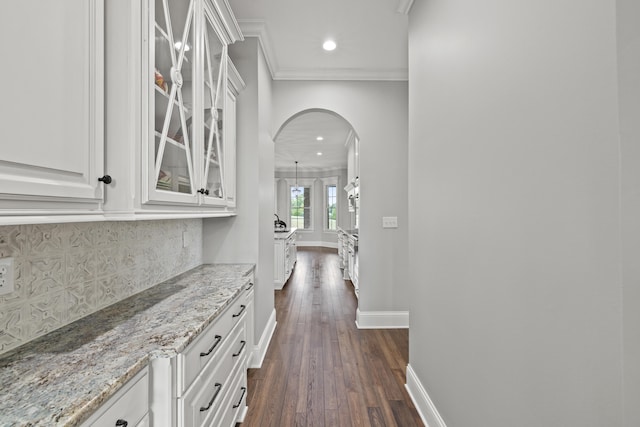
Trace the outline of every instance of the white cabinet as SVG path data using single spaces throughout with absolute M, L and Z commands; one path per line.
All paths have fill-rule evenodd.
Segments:
M 356 296 L 359 296 L 359 283 L 358 276 L 359 268 L 358 245 L 358 236 L 356 230 L 349 231 L 338 228 L 338 246 L 339 264 L 343 271 L 343 279 L 351 281 L 353 285 Z
M 183 427 L 218 426 L 231 427 L 246 414 L 247 366 L 252 346 L 249 340 L 247 323 L 249 318 L 253 322 L 253 287 L 248 285 L 245 290 L 231 302 L 221 315 L 211 324 L 183 351 L 170 359 L 159 358 L 151 360 L 151 403 L 151 423 L 157 427 Z
M 274 250 L 274 289 L 282 289 L 289 278 L 295 266 L 297 259 L 296 233 L 295 229 L 288 232 L 279 232 L 275 233 Z
M 152 217 L 157 216 L 227 216 L 235 213 L 235 98 L 245 85 L 227 56 L 228 44 L 243 39 L 227 1 L 221 0 L 144 0 L 140 2 L 108 2 L 106 6 L 107 18 L 107 104 L 107 168 L 115 183 L 107 189 L 105 208 L 107 216 Z
M 10 223 L 9 217 L 20 215 L 91 215 L 99 212 L 103 197 L 103 184 L 97 180 L 104 175 L 103 119 L 104 9 L 103 0 L 70 0 L 32 3 L 19 0 L 5 0 L 0 18 L 0 35 L 6 42 L 3 48 L 4 66 L 0 67 L 0 79 L 3 83 L 2 96 L 4 101 L 0 107 L 3 140 L 0 152 L 0 223 Z
M 125 384 L 119 391 L 100 407 L 101 408 L 82 424 L 82 427 L 106 427 L 121 426 L 140 427 L 149 425 L 149 378 L 148 369 L 145 368 Z

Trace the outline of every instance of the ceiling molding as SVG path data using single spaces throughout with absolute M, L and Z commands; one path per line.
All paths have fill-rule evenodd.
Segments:
M 414 0 L 399 0 L 398 3 L 397 12 L 403 14 L 408 15 L 414 2 Z
M 273 79 L 278 68 L 278 67 L 274 51 L 268 33 L 266 22 L 262 20 L 238 20 L 238 23 L 245 37 L 256 37 L 263 52 L 270 73 Z
M 400 69 L 371 69 L 367 68 L 311 70 L 307 69 L 280 69 L 277 62 L 273 45 L 270 40 L 268 28 L 265 21 L 261 20 L 238 20 L 242 32 L 245 37 L 257 37 L 265 57 L 272 79 L 277 80 L 336 80 L 359 81 L 408 81 L 408 71 L 406 68 Z M 412 4 L 414 0 L 401 0 L 405 2 Z
M 339 80 L 362 81 L 408 81 L 408 70 L 404 69 L 386 69 L 382 70 L 368 69 L 357 69 L 331 69 L 319 70 L 297 69 L 280 69 L 273 75 L 274 80 Z

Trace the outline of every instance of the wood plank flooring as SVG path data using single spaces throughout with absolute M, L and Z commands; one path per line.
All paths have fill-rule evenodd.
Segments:
M 355 324 L 356 300 L 351 282 L 343 280 L 336 250 L 321 248 L 299 248 L 297 264 L 291 277 L 282 291 L 275 291 L 277 327 L 261 369 L 250 369 L 248 376 L 248 413 L 242 427 L 333 426 L 390 426 L 407 427 L 423 425 L 404 387 L 408 352 L 408 330 L 358 330 Z

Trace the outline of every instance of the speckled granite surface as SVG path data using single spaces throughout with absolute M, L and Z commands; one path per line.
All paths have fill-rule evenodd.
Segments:
M 0 357 L 0 426 L 76 426 L 85 420 L 125 383 L 146 366 L 151 358 L 171 357 L 181 351 L 234 300 L 246 286 L 254 266 L 247 264 L 203 265 L 133 296 L 24 345 Z

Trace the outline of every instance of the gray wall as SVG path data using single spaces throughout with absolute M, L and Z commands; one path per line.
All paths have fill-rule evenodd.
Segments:
M 313 191 L 313 203 L 314 213 L 312 214 L 314 231 L 301 231 L 297 233 L 298 245 L 337 247 L 337 235 L 336 231 L 324 232 L 324 187 L 322 178 L 337 177 L 337 225 L 344 229 L 352 228 L 352 215 L 348 210 L 347 193 L 343 190 L 347 180 L 347 169 L 342 169 L 313 172 L 298 170 L 298 179 L 315 179 Z M 290 226 L 289 214 L 288 182 L 295 182 L 295 172 L 283 171 L 275 171 L 277 208 L 275 213 Z
M 640 16 L 640 3 L 636 0 L 618 0 L 618 64 L 620 121 L 622 181 L 621 201 L 622 217 L 623 282 L 624 286 L 623 303 L 624 361 L 625 427 L 640 426 L 640 261 L 640 99 L 640 26 L 637 21 Z
M 269 133 L 271 97 L 271 79 L 256 38 L 248 38 L 243 42 L 231 45 L 229 51 L 232 59 L 247 86 L 240 94 L 237 101 L 237 216 L 225 219 L 204 219 L 203 257 L 205 262 L 231 263 L 246 262 L 256 264 L 255 303 L 255 340 L 260 338 L 274 309 L 273 280 L 274 276 L 273 211 L 274 190 L 273 186 L 274 166 L 274 152 L 273 141 Z
M 298 112 L 313 108 L 319 108 L 334 111 L 350 123 L 360 138 L 360 186 L 361 202 L 359 256 L 359 308 L 364 311 L 402 311 L 407 309 L 407 193 L 407 82 L 296 81 L 273 81 L 273 101 L 272 130 L 277 130 L 289 118 Z M 382 229 L 382 216 L 398 216 L 399 229 Z
M 622 421 L 622 292 L 620 280 L 619 161 L 617 102 L 615 1 L 558 0 L 554 2 L 435 0 L 414 3 L 410 16 L 409 115 L 409 237 L 411 300 L 410 363 L 449 427 L 620 426 Z M 633 133 L 636 144 L 626 147 L 637 153 L 637 89 L 626 107 L 634 115 Z M 637 54 L 621 72 L 637 83 Z M 635 161 L 633 192 L 628 201 L 637 209 L 638 169 Z M 637 343 L 638 318 L 626 336 Z M 632 241 L 637 269 L 638 232 Z M 627 14 L 637 24 L 638 14 Z

